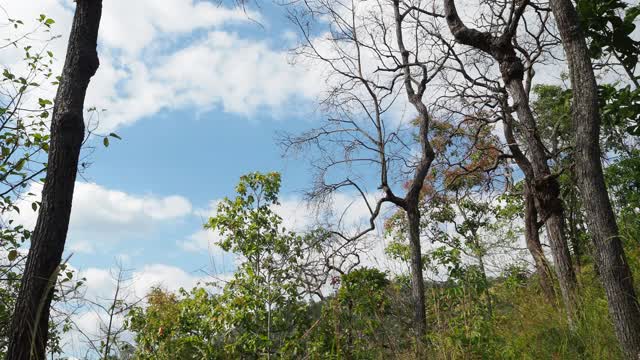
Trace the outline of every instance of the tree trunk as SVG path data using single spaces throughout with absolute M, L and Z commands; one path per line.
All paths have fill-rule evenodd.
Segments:
M 515 31 L 509 33 L 509 29 L 517 29 L 518 15 L 509 21 L 515 21 L 500 36 L 467 28 L 458 15 L 454 0 L 444 0 L 445 16 L 450 30 L 457 41 L 480 50 L 488 54 L 498 63 L 502 79 L 513 101 L 513 106 L 518 116 L 520 131 L 530 153 L 527 159 L 520 150 L 516 159 L 527 179 L 533 185 L 532 190 L 538 212 L 546 224 L 555 265 L 555 269 L 569 320 L 571 322 L 577 309 L 576 298 L 577 280 L 572 266 L 570 254 L 564 231 L 563 206 L 560 197 L 560 189 L 556 177 L 552 175 L 548 165 L 546 151 L 538 133 L 537 124 L 530 107 L 528 94 L 523 84 L 524 74 L 524 65 L 517 55 L 512 41 Z M 506 116 L 510 116 L 511 109 L 505 109 Z M 521 3 L 517 9 L 521 9 L 527 3 Z M 515 138 L 507 141 L 511 143 L 515 142 Z
M 421 68 L 422 76 L 415 88 L 411 72 L 410 52 L 405 48 L 402 28 L 403 17 L 400 12 L 400 0 L 393 0 L 396 39 L 402 60 L 404 81 L 404 88 L 408 99 L 418 113 L 419 125 L 419 137 L 421 152 L 421 157 L 416 167 L 414 175 L 404 199 L 402 199 L 401 206 L 406 212 L 409 226 L 409 238 L 411 254 L 412 292 L 414 311 L 414 328 L 416 339 L 416 357 L 422 358 L 422 343 L 425 339 L 426 331 L 426 312 L 420 236 L 420 215 L 419 204 L 424 183 L 428 175 L 432 162 L 435 157 L 434 151 L 429 141 L 430 116 L 427 108 L 422 99 L 426 89 L 426 85 L 429 81 L 429 76 L 425 66 Z
M 615 331 L 622 348 L 629 359 L 638 359 L 640 355 L 640 309 L 633 285 L 632 275 L 628 265 L 605 184 L 601 161 L 601 151 L 599 145 L 600 119 L 597 86 L 584 34 L 581 29 L 577 12 L 570 0 L 551 0 L 550 4 L 563 44 L 569 67 L 573 93 L 572 117 L 575 136 L 575 164 L 578 183 L 586 215 L 588 229 L 593 240 L 595 251 L 595 258 L 608 301 L 610 315 L 614 324 Z
M 566 196 L 564 196 L 567 206 L 568 215 L 567 224 L 568 236 L 573 252 L 573 256 L 575 268 L 578 275 L 581 271 L 582 265 L 582 257 L 584 253 L 582 239 L 579 237 L 578 220 L 577 216 L 581 210 L 577 204 L 577 195 L 573 190 L 569 190 Z M 572 169 L 571 176 L 572 181 L 577 182 Z
M 525 183 L 524 189 L 525 221 L 525 238 L 528 249 L 534 260 L 536 271 L 539 277 L 541 287 L 545 296 L 550 303 L 555 303 L 556 297 L 553 285 L 553 279 L 551 270 L 542 248 L 539 237 L 539 229 L 536 210 L 533 196 L 529 188 L 529 184 Z
M 31 240 L 31 244 L 11 325 L 7 360 L 41 360 L 45 358 L 47 341 L 50 305 L 66 238 L 68 228 L 79 155 L 85 132 L 83 113 L 84 100 L 90 79 L 95 73 L 99 65 L 96 46 L 102 4 L 101 0 L 77 0 L 77 4 L 61 79 L 55 101 L 51 126 L 51 140 L 47 172 L 44 184 L 41 207 Z
M 577 281 L 573 267 L 569 248 L 564 229 L 564 210 L 562 201 L 560 197 L 560 187 L 556 177 L 551 174 L 544 146 L 538 135 L 537 125 L 529 104 L 529 99 L 526 93 L 522 82 L 522 78 L 515 75 L 512 68 L 522 66 L 520 60 L 514 57 L 511 61 L 520 65 L 501 65 L 501 69 L 507 67 L 512 70 L 508 72 L 503 71 L 503 77 L 508 86 L 509 92 L 513 99 L 520 122 L 523 128 L 523 136 L 530 153 L 530 162 L 534 175 L 534 179 L 528 179 L 532 185 L 530 189 L 534 197 L 538 213 L 544 221 L 549 239 L 555 270 L 569 321 L 572 322 L 577 310 L 577 300 L 576 295 Z
M 483 292 L 486 298 L 487 318 L 489 319 L 493 318 L 493 304 L 490 289 L 490 285 L 487 274 L 483 255 L 477 253 L 476 257 L 481 272 L 484 289 Z
M 420 347 L 422 342 L 426 334 L 426 310 L 424 286 L 423 269 L 422 256 L 420 238 L 420 213 L 417 205 L 408 204 L 406 211 L 409 228 L 409 239 L 411 255 L 411 273 L 412 277 L 411 281 L 412 289 L 414 324 L 414 329 L 418 347 Z

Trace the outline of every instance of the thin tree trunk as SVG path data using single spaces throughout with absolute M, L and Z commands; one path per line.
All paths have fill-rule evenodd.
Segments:
M 425 67 L 421 67 L 421 76 L 419 80 L 413 78 L 411 72 L 412 63 L 410 59 L 410 52 L 405 48 L 402 23 L 404 18 L 400 12 L 400 0 L 393 0 L 396 39 L 402 62 L 404 82 L 404 88 L 408 99 L 417 112 L 419 123 L 419 132 L 418 136 L 420 143 L 421 157 L 416 167 L 415 172 L 409 186 L 407 193 L 401 203 L 401 207 L 406 211 L 409 227 L 409 239 L 411 251 L 412 295 L 414 302 L 414 328 L 416 339 L 416 356 L 421 357 L 423 348 L 422 343 L 425 339 L 427 329 L 426 318 L 426 309 L 420 238 L 420 217 L 419 204 L 423 187 L 435 155 L 434 151 L 429 141 L 430 114 L 422 98 L 426 90 L 426 85 L 429 81 L 430 74 Z
M 414 308 L 413 313 L 414 317 L 415 335 L 419 340 L 423 340 L 426 333 L 426 311 L 422 256 L 420 238 L 420 215 L 417 206 L 413 207 L 408 206 L 407 215 L 409 230 L 409 239 L 411 255 L 412 292 L 413 304 Z
M 599 143 L 600 119 L 597 86 L 584 34 L 581 28 L 577 12 L 570 0 L 551 0 L 550 4 L 563 44 L 569 67 L 573 93 L 572 117 L 575 136 L 575 165 L 578 183 L 587 220 L 587 225 L 593 241 L 595 250 L 595 258 L 608 301 L 609 310 L 620 345 L 628 358 L 637 360 L 640 356 L 640 309 L 633 284 L 632 275 L 628 265 L 606 187 L 600 158 L 601 154 Z
M 490 290 L 489 280 L 488 279 L 483 255 L 479 254 L 475 257 L 477 258 L 480 269 L 482 275 L 482 279 L 484 287 L 484 294 L 486 298 L 487 314 L 489 319 L 493 318 L 493 305 Z
M 51 126 L 51 140 L 47 172 L 42 195 L 42 204 L 31 240 L 31 244 L 11 325 L 7 360 L 40 360 L 45 358 L 48 332 L 50 305 L 67 234 L 80 150 L 85 131 L 83 115 L 84 100 L 90 79 L 95 73 L 99 65 L 96 48 L 97 38 L 102 4 L 101 0 L 77 0 L 77 4 L 61 79 L 55 101 Z
M 531 186 L 525 182 L 524 191 L 524 200 L 525 214 L 524 218 L 525 224 L 525 238 L 528 249 L 534 260 L 535 267 L 539 278 L 541 287 L 546 298 L 551 303 L 555 303 L 556 299 L 556 295 L 553 285 L 553 278 L 550 267 L 543 251 L 539 237 L 539 227 L 537 217 L 537 212 L 535 206 L 534 199 L 529 188 Z
M 577 201 L 575 191 L 569 190 L 564 198 L 567 205 L 567 222 L 568 238 L 572 248 L 575 268 L 578 275 L 581 271 L 582 265 L 581 259 L 584 253 L 583 245 L 579 236 L 577 215 L 580 210 Z M 571 170 L 571 179 L 575 182 L 575 175 Z

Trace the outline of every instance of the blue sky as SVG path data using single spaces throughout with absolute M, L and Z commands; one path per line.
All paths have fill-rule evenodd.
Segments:
M 318 110 L 318 99 L 328 87 L 326 74 L 321 66 L 300 60 L 292 62 L 291 48 L 298 42 L 296 28 L 286 17 L 285 10 L 268 2 L 242 9 L 204 0 L 104 0 L 99 39 L 100 68 L 90 84 L 85 105 L 100 109 L 98 133 L 117 132 L 123 140 L 112 139 L 110 147 L 105 149 L 98 140 L 91 143 L 97 148 L 86 160 L 93 164 L 78 178 L 66 251 L 74 256 L 70 262 L 88 278 L 91 288 L 110 287 L 90 277 L 97 274 L 103 277 L 117 260 L 143 278 L 159 279 L 167 288 L 189 287 L 204 278 L 202 270 L 223 273 L 233 271 L 233 257 L 215 249 L 216 234 L 202 230 L 202 224 L 212 213 L 212 204 L 226 196 L 234 196 L 234 186 L 241 175 L 251 171 L 279 171 L 283 174 L 282 205 L 279 209 L 287 226 L 299 230 L 311 224 L 310 212 L 303 203 L 301 192 L 309 188 L 312 179 L 309 167 L 303 159 L 285 158 L 275 140 L 277 132 L 299 133 L 318 125 L 323 116 Z M 41 13 L 55 19 L 52 33 L 62 35 L 50 43 L 37 43 L 37 36 L 29 40 L 54 51 L 58 73 L 62 65 L 74 8 L 73 0 L 0 0 L 10 17 L 24 20 L 26 30 Z M 386 127 L 404 126 L 413 113 L 406 109 L 406 98 L 401 95 L 387 114 Z M 30 211 L 32 198 L 24 202 L 20 219 L 27 227 L 35 223 L 36 214 Z M 20 68 L 20 53 L 1 52 L 0 59 L 7 67 Z M 354 169 L 366 178 L 365 184 L 374 184 L 376 168 L 369 165 Z M 360 204 L 348 209 L 353 223 L 368 216 L 366 209 Z M 336 197 L 336 207 L 346 209 L 355 197 L 347 193 Z M 45 87 L 32 97 L 53 97 L 55 89 Z M 378 65 L 374 57 L 364 65 L 374 74 Z M 142 280 L 139 292 L 145 292 L 153 283 Z M 404 156 L 410 156 L 413 149 L 399 146 Z M 39 194 L 38 184 L 31 191 Z M 315 46 L 327 46 L 319 40 Z M 314 29 L 313 36 L 321 35 Z
M 280 171 L 283 177 L 281 213 L 289 227 L 301 229 L 311 224 L 310 213 L 303 203 L 301 193 L 309 187 L 312 177 L 304 160 L 284 156 L 276 141 L 277 132 L 299 133 L 315 125 L 320 118 L 316 101 L 325 80 L 318 71 L 300 63 L 292 66 L 290 49 L 296 42 L 294 26 L 286 19 L 283 9 L 266 3 L 246 11 L 206 1 L 188 0 L 110 0 L 104 2 L 99 41 L 100 68 L 90 84 L 85 106 L 107 109 L 91 119 L 99 121 L 98 133 L 116 132 L 123 140 L 111 139 L 111 145 L 105 149 L 98 138 L 90 144 L 96 150 L 84 152 L 90 165 L 77 180 L 66 254 L 73 254 L 70 262 L 87 281 L 87 297 L 108 297 L 113 287 L 109 271 L 119 261 L 132 272 L 135 296 L 142 296 L 151 286 L 160 285 L 172 290 L 182 287 L 190 288 L 202 280 L 210 280 L 206 273 L 228 275 L 234 269 L 234 257 L 216 248 L 217 235 L 202 228 L 216 201 L 234 194 L 234 187 L 240 176 L 251 171 Z M 62 35 L 50 43 L 39 42 L 45 35 L 32 36 L 31 41 L 53 51 L 56 56 L 55 70 L 59 72 L 62 66 L 74 7 L 72 0 L 46 0 L 40 1 L 0 0 L 9 15 L 25 22 L 25 31 L 33 27 L 40 13 L 55 19 L 52 33 Z M 27 226 L 34 226 L 37 214 L 30 210 L 32 198 L 24 200 L 19 220 Z M 20 52 L 5 52 L 0 55 L 3 65 L 18 70 L 21 65 Z M 86 329 L 96 328 L 96 317 L 81 313 L 76 322 Z M 31 97 L 53 97 L 55 89 L 45 87 Z M 342 196 L 337 202 L 347 206 L 352 199 Z M 41 184 L 34 184 L 30 191 L 39 195 Z
M 268 114 L 251 119 L 214 110 L 202 115 L 197 115 L 187 110 L 180 110 L 143 120 L 117 131 L 123 141 L 113 141 L 108 149 L 101 148 L 93 155 L 93 163 L 84 175 L 89 180 L 110 189 L 116 189 L 132 194 L 160 196 L 179 195 L 189 200 L 194 209 L 206 209 L 213 200 L 233 195 L 235 183 L 241 175 L 251 171 L 280 171 L 283 175 L 283 195 L 297 195 L 306 187 L 310 178 L 303 162 L 292 158 L 283 158 L 281 149 L 276 144 L 275 135 L 278 130 L 299 131 L 310 125 L 302 118 L 271 119 Z M 187 252 L 176 253 L 177 241 L 184 239 L 201 228 L 203 216 L 198 214 L 162 224 L 143 238 L 132 242 L 128 239 L 121 239 L 112 252 L 144 250 L 131 265 L 160 262 L 182 267 L 186 270 L 194 270 L 208 264 L 202 254 Z M 108 266 L 113 259 L 78 253 L 75 259 L 94 266 Z

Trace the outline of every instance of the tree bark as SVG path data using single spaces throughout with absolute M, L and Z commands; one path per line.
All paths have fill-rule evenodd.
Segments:
M 546 298 L 551 303 L 556 302 L 556 296 L 553 284 L 553 278 L 550 267 L 543 251 L 539 237 L 539 231 L 538 218 L 533 196 L 529 187 L 532 186 L 525 182 L 524 191 L 524 207 L 525 214 L 524 218 L 525 224 L 525 238 L 528 249 L 534 260 L 535 267 L 538 275 L 541 287 Z
M 11 325 L 7 360 L 45 360 L 47 341 L 50 305 L 65 243 L 69 222 L 79 155 L 85 132 L 83 114 L 84 100 L 90 79 L 95 73 L 99 65 L 97 53 L 97 38 L 102 5 L 102 0 L 77 0 L 77 4 L 61 79 L 56 96 L 51 126 L 51 140 L 47 172 L 43 188 L 41 207 L 31 240 L 31 244 Z
M 420 213 L 416 202 L 415 206 L 408 204 L 406 211 L 409 229 L 409 239 L 411 255 L 411 272 L 412 276 L 411 281 L 412 289 L 411 287 L 414 308 L 413 312 L 414 318 L 414 327 L 415 335 L 418 340 L 417 346 L 420 346 L 420 342 L 426 334 L 426 308 L 424 287 L 423 268 L 420 235 Z
M 524 65 L 517 56 L 512 41 L 517 24 L 527 2 L 521 2 L 503 34 L 499 36 L 467 28 L 457 14 L 454 0 L 444 0 L 445 16 L 450 30 L 457 41 L 480 50 L 491 56 L 498 63 L 503 81 L 513 101 L 513 107 L 518 117 L 521 132 L 530 154 L 527 159 L 516 159 L 528 182 L 533 185 L 530 189 L 534 197 L 537 211 L 545 222 L 550 243 L 556 272 L 568 318 L 571 323 L 577 308 L 577 282 L 564 229 L 564 216 L 563 205 L 560 197 L 560 188 L 556 177 L 552 175 L 548 164 L 545 148 L 539 136 L 536 122 L 529 103 L 529 98 L 523 83 L 524 75 Z M 510 116 L 511 109 L 505 109 L 505 115 Z M 507 139 L 510 144 L 516 144 L 512 135 L 512 139 Z M 525 158 L 524 154 L 518 150 L 520 158 Z M 526 162 L 526 169 L 521 165 Z M 502 107 L 508 108 L 508 104 Z
M 600 119 L 597 86 L 584 34 L 580 26 L 578 15 L 574 6 L 570 0 L 551 0 L 550 4 L 563 44 L 569 68 L 573 92 L 572 118 L 575 135 L 575 165 L 578 185 L 586 215 L 588 229 L 594 244 L 596 262 L 608 301 L 609 312 L 613 322 L 617 337 L 628 359 L 638 359 L 640 355 L 640 309 L 633 284 L 632 275 L 627 262 L 613 211 L 605 184 L 601 161 L 601 152 L 599 144 Z
M 523 128 L 523 136 L 530 153 L 530 162 L 534 177 L 529 179 L 533 186 L 531 188 L 535 201 L 537 211 L 544 221 L 548 236 L 562 297 L 570 323 L 572 321 L 577 310 L 577 301 L 576 297 L 577 281 L 573 267 L 569 248 L 564 227 L 564 209 L 560 194 L 560 186 L 556 177 L 551 174 L 544 146 L 538 134 L 537 125 L 529 104 L 529 99 L 523 85 L 522 73 L 514 72 L 513 69 L 523 68 L 520 60 L 515 57 L 515 51 L 509 61 L 503 60 L 501 67 L 504 80 L 514 101 L 516 112 Z M 510 69 L 506 72 L 503 68 Z

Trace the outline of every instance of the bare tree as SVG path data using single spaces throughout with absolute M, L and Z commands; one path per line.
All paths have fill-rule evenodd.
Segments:
M 632 360 L 640 357 L 640 309 L 633 283 L 632 275 L 628 265 L 614 214 L 604 180 L 599 142 L 600 122 L 599 102 L 597 85 L 584 33 L 574 6 L 570 0 L 550 0 L 550 6 L 555 17 L 567 59 L 573 91 L 573 100 L 572 113 L 575 136 L 575 164 L 579 189 L 586 214 L 588 228 L 594 244 L 596 262 L 604 289 L 608 300 L 609 312 L 613 321 L 617 337 L 627 357 Z
M 83 110 L 85 96 L 90 79 L 95 73 L 99 65 L 97 53 L 97 38 L 102 6 L 101 0 L 78 0 L 69 40 L 68 49 L 61 79 L 55 100 L 51 126 L 51 142 L 47 170 L 42 197 L 42 203 L 31 241 L 31 245 L 12 322 L 7 359 L 44 359 L 47 340 L 47 333 L 53 286 L 58 273 L 67 233 L 80 151 L 85 133 Z
M 523 191 L 524 187 L 517 191 L 513 185 L 513 178 L 510 168 L 512 159 L 521 170 L 525 178 L 524 184 L 533 184 L 531 162 L 527 156 L 527 143 L 521 139 L 522 127 L 513 118 L 507 101 L 507 92 L 494 70 L 495 59 L 489 55 L 472 47 L 463 47 L 455 46 L 454 39 L 447 38 L 443 32 L 435 35 L 448 47 L 451 59 L 442 77 L 444 82 L 441 88 L 445 90 L 435 103 L 435 114 L 440 119 L 463 118 L 463 121 L 457 121 L 459 130 L 466 124 L 472 124 L 477 130 L 472 148 L 476 147 L 475 151 L 485 152 L 492 161 L 470 162 L 472 152 L 462 156 L 444 156 L 448 167 L 457 170 L 459 176 L 477 175 L 485 171 L 492 179 L 487 185 L 493 188 L 504 180 L 506 191 L 522 196 L 526 214 L 525 218 L 532 231 L 525 231 L 524 237 L 540 278 L 541 286 L 550 302 L 555 302 L 553 283 L 549 264 L 544 254 L 540 241 L 539 230 L 544 223 L 539 219 L 535 199 L 531 190 L 528 195 Z M 558 40 L 551 32 L 547 31 L 547 23 L 550 16 L 549 11 L 536 8 L 534 19 L 524 20 L 527 37 L 518 38 L 517 50 L 526 60 L 526 74 L 525 89 L 529 94 L 534 73 L 533 65 L 555 60 L 551 50 L 558 46 Z M 506 140 L 501 145 L 482 148 L 477 146 L 483 138 L 478 135 L 487 129 L 500 130 L 498 126 L 501 121 L 504 125 L 502 129 Z M 489 32 L 500 28 L 501 6 L 488 13 L 481 12 L 481 18 L 493 20 L 488 22 L 482 21 L 476 25 Z M 557 155 L 561 153 L 555 146 L 551 153 Z M 484 1 L 480 4 L 493 4 L 493 1 Z M 503 10 L 506 3 L 501 2 Z
M 374 230 L 384 204 L 389 203 L 404 211 L 409 225 L 409 241 L 411 249 L 412 298 L 415 336 L 420 343 L 426 333 L 426 321 L 422 257 L 420 239 L 420 217 L 419 202 L 424 183 L 435 155 L 429 139 L 431 117 L 424 99 L 429 84 L 442 69 L 448 57 L 447 51 L 437 39 L 426 34 L 439 31 L 430 21 L 431 17 L 417 7 L 400 1 L 364 3 L 320 0 L 306 4 L 305 12 L 292 12 L 292 18 L 303 34 L 305 42 L 298 50 L 298 55 L 328 66 L 330 89 L 322 104 L 325 112 L 330 114 L 325 125 L 299 136 L 287 136 L 282 140 L 286 148 L 292 150 L 312 147 L 318 152 L 314 165 L 318 173 L 315 189 L 309 194 L 312 199 L 323 200 L 340 191 L 350 189 L 359 194 L 369 210 L 370 216 L 369 226 L 355 234 L 335 233 L 347 242 L 357 241 Z M 405 97 L 416 115 L 414 124 L 403 124 L 396 107 L 400 96 Z M 316 15 L 329 22 L 330 29 L 326 39 L 312 37 L 310 24 Z M 372 202 L 366 186 L 372 182 L 380 191 L 380 197 Z M 331 181 L 337 167 L 347 171 L 350 176 L 338 181 Z M 405 196 L 399 196 L 393 188 L 404 182 Z M 417 140 L 419 147 L 411 146 Z M 419 133 L 412 134 L 416 127 Z
M 82 336 L 87 347 L 87 353 L 85 357 L 92 353 L 99 358 L 105 360 L 111 359 L 119 354 L 122 349 L 128 349 L 130 344 L 122 340 L 122 336 L 126 333 L 127 329 L 123 320 L 129 310 L 138 305 L 144 298 L 135 298 L 132 289 L 133 281 L 128 270 L 124 268 L 122 264 L 118 263 L 115 268 L 111 270 L 111 275 L 113 283 L 115 287 L 110 297 L 104 298 L 98 297 L 94 299 L 85 298 L 81 300 L 87 305 L 88 311 L 95 315 L 98 327 L 97 332 L 92 332 L 87 329 L 83 329 L 74 323 L 77 332 Z

